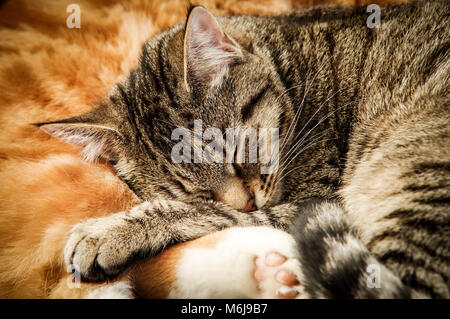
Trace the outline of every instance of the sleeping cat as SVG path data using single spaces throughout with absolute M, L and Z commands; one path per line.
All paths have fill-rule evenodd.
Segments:
M 317 8 L 276 17 L 239 16 L 216 19 L 202 7 L 192 9 L 185 25 L 179 25 L 154 37 L 144 45 L 138 67 L 112 89 L 107 97 L 92 112 L 66 120 L 38 124 L 45 132 L 82 147 L 86 160 L 107 160 L 142 202 L 131 210 L 80 223 L 73 228 L 65 247 L 65 260 L 79 271 L 83 280 L 97 282 L 112 279 L 140 260 L 159 253 L 172 244 L 189 241 L 226 228 L 231 228 L 216 234 L 205 254 L 172 258 L 181 270 L 169 281 L 177 283 L 166 296 L 173 297 L 296 297 L 300 298 L 411 297 L 449 297 L 449 162 L 449 53 L 448 2 L 431 1 L 382 8 L 381 27 L 369 28 L 366 24 L 367 14 L 364 9 Z M 261 173 L 261 163 L 174 163 L 171 156 L 175 142 L 171 138 L 174 128 L 193 129 L 196 119 L 201 119 L 204 127 L 227 128 L 278 128 L 280 137 L 279 169 L 267 175 Z M 379 286 L 368 284 L 373 269 L 379 273 Z M 200 239 L 186 244 L 195 246 L 204 247 Z M 237 149 L 231 148 L 225 151 L 233 155 Z M 229 273 L 220 280 L 215 275 Z M 250 275 L 256 266 L 255 279 Z

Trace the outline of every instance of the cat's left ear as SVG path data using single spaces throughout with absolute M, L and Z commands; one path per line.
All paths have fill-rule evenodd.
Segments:
M 184 78 L 186 89 L 189 93 L 197 85 L 205 85 L 211 87 L 219 85 L 228 71 L 229 67 L 241 60 L 243 56 L 242 52 L 237 43 L 226 34 L 223 31 L 215 19 L 207 10 L 202 7 L 195 7 L 190 13 L 186 24 L 186 28 L 184 38 Z
M 100 158 L 109 161 L 115 158 L 117 148 L 117 144 L 121 137 L 120 133 L 116 130 L 109 126 L 95 123 L 89 121 L 85 121 L 85 117 L 89 115 L 88 113 L 87 115 L 64 120 L 56 122 L 52 122 L 33 124 L 48 134 L 58 138 L 64 141 L 81 147 L 84 160 L 92 162 Z

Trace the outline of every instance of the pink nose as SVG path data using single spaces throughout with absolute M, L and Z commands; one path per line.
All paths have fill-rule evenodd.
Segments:
M 245 212 L 250 212 L 256 210 L 256 208 L 254 204 L 254 199 L 250 199 L 246 205 L 241 211 L 242 212 L 247 213 Z

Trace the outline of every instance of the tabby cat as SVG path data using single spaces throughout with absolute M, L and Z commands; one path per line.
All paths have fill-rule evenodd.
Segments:
M 427 1 L 381 8 L 381 26 L 368 28 L 366 9 L 316 8 L 274 17 L 240 16 L 217 18 L 201 7 L 192 8 L 185 25 L 178 25 L 154 37 L 143 46 L 139 66 L 111 90 L 108 96 L 90 113 L 64 120 L 38 124 L 45 132 L 82 147 L 86 160 L 107 160 L 142 202 L 131 210 L 80 223 L 72 229 L 65 250 L 66 262 L 75 266 L 85 281 L 99 282 L 114 278 L 141 259 L 158 254 L 170 245 L 191 240 L 227 228 L 208 253 L 178 259 L 177 288 L 171 291 L 170 297 L 240 297 L 277 296 L 316 298 L 449 297 L 450 196 L 449 23 L 450 4 L 446 1 Z M 268 175 L 260 174 L 261 163 L 174 163 L 171 154 L 174 143 L 170 135 L 175 128 L 193 129 L 197 119 L 202 119 L 204 128 L 279 128 L 280 140 L 279 169 Z M 379 273 L 379 286 L 370 281 L 373 269 Z M 260 280 L 261 295 L 249 284 Z M 256 267 L 255 278 L 248 274 Z M 250 256 L 259 256 L 255 264 Z M 242 263 L 237 256 L 247 256 Z

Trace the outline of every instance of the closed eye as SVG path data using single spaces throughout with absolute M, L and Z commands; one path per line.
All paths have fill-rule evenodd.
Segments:
M 234 163 L 233 166 L 235 170 L 236 176 L 240 178 L 244 177 L 243 176 L 243 167 L 240 165 L 242 164 Z
M 208 202 L 212 202 L 214 201 L 214 197 L 212 193 L 208 191 L 203 191 L 205 192 L 201 192 L 195 196 L 195 200 L 197 201 Z

